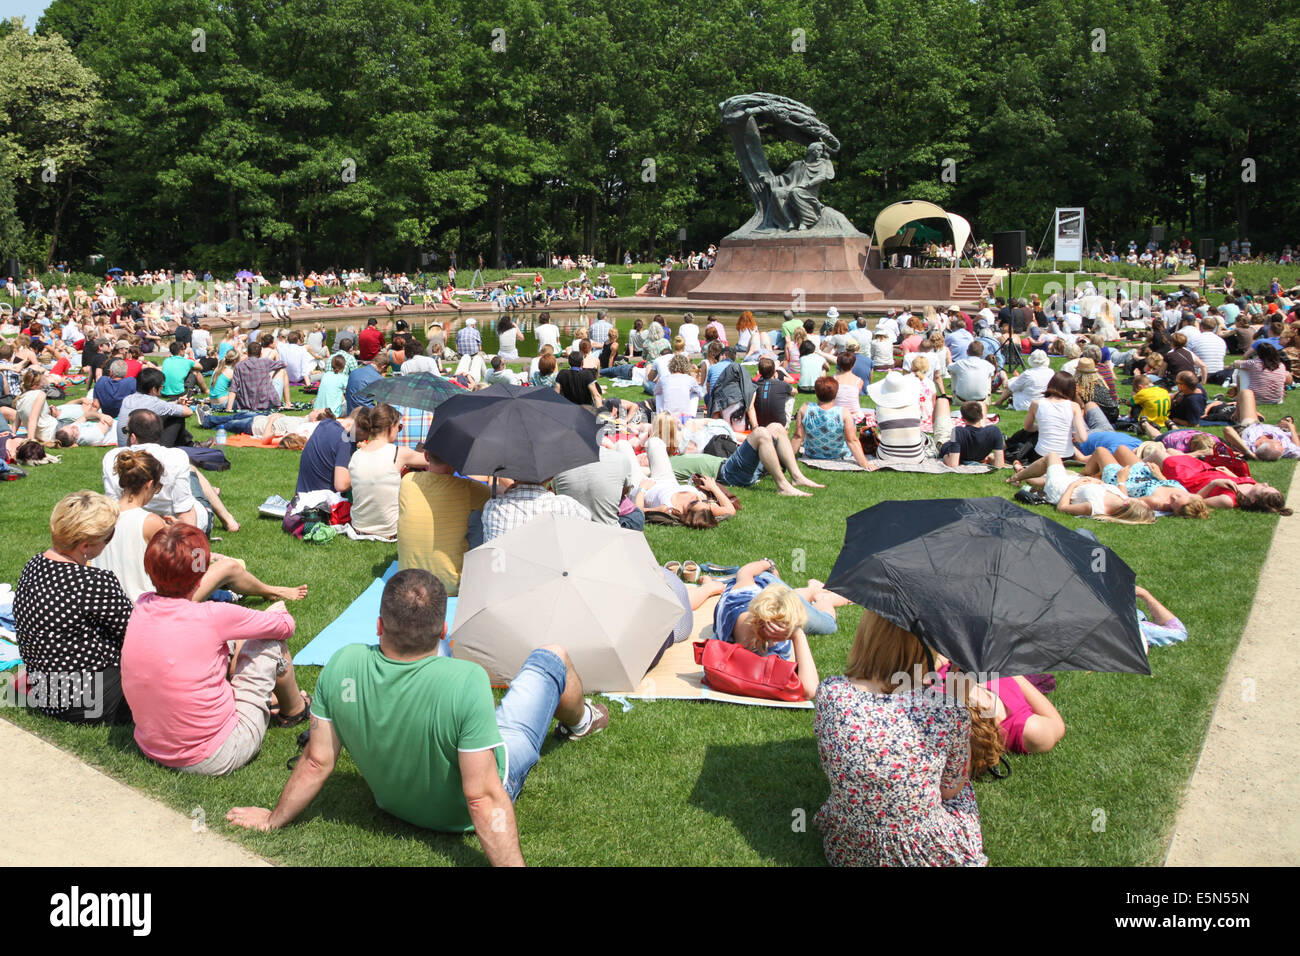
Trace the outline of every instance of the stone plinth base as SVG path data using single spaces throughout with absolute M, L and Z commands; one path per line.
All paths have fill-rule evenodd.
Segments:
M 870 250 L 868 237 L 817 238 L 796 236 L 787 238 L 736 240 L 724 239 L 719 246 L 714 266 L 703 280 L 684 293 L 688 301 L 724 303 L 730 301 L 763 302 L 799 308 L 800 304 L 849 307 L 884 298 L 884 294 L 862 273 Z

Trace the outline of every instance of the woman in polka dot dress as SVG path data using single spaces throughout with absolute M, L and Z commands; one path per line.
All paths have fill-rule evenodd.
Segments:
M 844 675 L 823 680 L 816 697 L 815 731 L 821 762 L 831 784 L 831 794 L 817 815 L 827 859 L 834 866 L 986 866 L 976 799 L 970 781 L 972 764 L 977 774 L 998 761 L 1001 745 L 994 723 L 974 714 L 962 699 L 905 683 L 900 688 L 893 675 L 934 670 L 919 639 L 866 610 Z
M 119 668 L 122 643 L 133 606 L 112 571 L 88 566 L 111 541 L 119 511 L 115 502 L 101 494 L 83 490 L 66 496 L 54 508 L 51 519 L 52 548 L 30 559 L 20 576 L 13 603 L 19 650 L 27 669 L 29 704 L 50 716 L 70 722 L 122 724 L 131 722 L 131 713 L 122 693 Z

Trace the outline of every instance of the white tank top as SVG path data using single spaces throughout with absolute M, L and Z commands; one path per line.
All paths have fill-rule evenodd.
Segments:
M 155 586 L 144 568 L 143 561 L 147 543 L 143 538 L 143 524 L 151 513 L 144 508 L 134 508 L 121 513 L 116 523 L 113 539 L 99 556 L 91 561 L 91 566 L 113 571 L 130 601 L 136 602 L 143 593 L 155 591 Z
M 1038 430 L 1038 438 L 1035 449 L 1041 457 L 1054 452 L 1066 459 L 1073 457 L 1072 431 L 1074 419 L 1074 402 L 1054 399 L 1039 399 L 1034 417 Z
M 357 448 L 349 465 L 352 487 L 351 524 L 358 533 L 393 538 L 397 536 L 401 471 L 396 461 L 400 446 L 387 444 L 373 450 Z

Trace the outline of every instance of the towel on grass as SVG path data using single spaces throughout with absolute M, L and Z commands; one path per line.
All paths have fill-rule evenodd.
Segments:
M 890 470 L 902 472 L 940 474 L 948 473 L 957 474 L 983 474 L 992 470 L 986 465 L 961 465 L 954 467 L 947 466 L 939 459 L 926 459 L 921 462 L 890 462 L 874 461 L 880 470 Z M 822 470 L 831 471 L 854 471 L 861 472 L 866 471 L 853 460 L 800 459 L 800 465 Z
M 380 613 L 380 605 L 385 584 L 399 569 L 395 560 L 378 580 L 374 581 L 332 622 L 323 629 L 305 646 L 293 656 L 294 666 L 324 666 L 339 648 L 353 643 L 378 644 L 378 637 L 375 633 L 375 623 Z M 457 597 L 448 597 L 446 618 L 449 622 L 454 619 Z M 439 648 L 439 656 L 451 656 L 445 638 Z
M 713 597 L 694 613 L 691 639 L 674 644 L 665 652 L 659 662 L 645 677 L 634 693 L 605 694 L 618 701 L 666 699 L 687 700 L 707 700 L 728 703 L 789 709 L 813 709 L 812 701 L 790 702 L 747 697 L 719 692 L 705 685 L 703 667 L 695 661 L 693 642 L 707 639 L 712 636 L 713 615 L 719 598 Z

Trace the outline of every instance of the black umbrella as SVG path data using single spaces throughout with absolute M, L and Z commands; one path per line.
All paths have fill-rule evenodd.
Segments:
M 1044 516 L 1026 510 L 1002 498 L 885 501 L 848 518 L 844 546 L 825 586 L 905 629 L 967 671 L 1006 676 L 1065 670 L 1150 673 L 1134 601 L 1135 572 L 1112 551 Z
M 361 390 L 360 395 L 375 402 L 434 411 L 448 399 L 458 394 L 465 394 L 464 389 L 445 378 L 425 372 L 379 379 Z
M 495 385 L 486 389 L 458 394 L 441 405 L 424 443 L 426 449 L 463 474 L 501 475 L 528 482 L 541 482 L 565 470 L 598 461 L 597 419 L 589 412 L 563 398 L 550 389 Z

